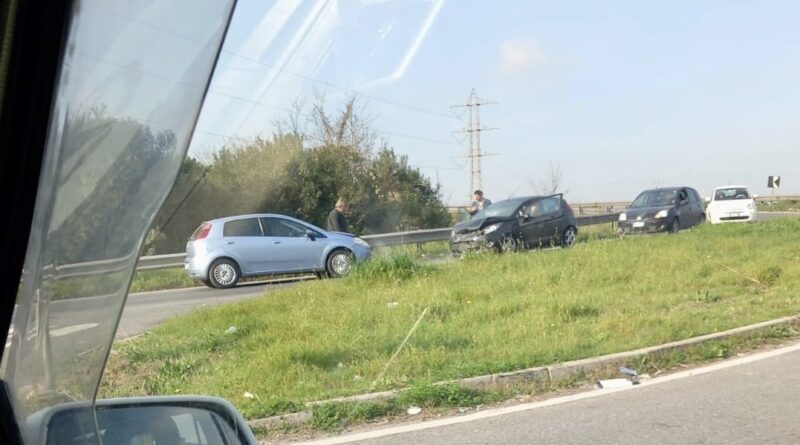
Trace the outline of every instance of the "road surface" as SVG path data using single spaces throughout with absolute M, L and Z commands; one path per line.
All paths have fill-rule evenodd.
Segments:
M 266 292 L 290 286 L 293 282 L 285 282 L 273 284 L 244 284 L 232 289 L 191 288 L 131 294 L 127 299 L 117 333 L 118 339 L 136 335 L 154 327 L 172 317 L 200 308 L 235 302 L 241 300 L 261 296 Z
M 536 403 L 475 413 L 470 415 L 407 425 L 363 433 L 376 436 L 389 432 L 399 433 L 360 441 L 350 441 L 364 436 L 341 437 L 311 442 L 316 444 L 354 443 L 365 445 L 436 444 L 663 444 L 667 445 L 702 444 L 800 444 L 800 372 L 800 343 L 789 347 L 719 363 L 707 367 L 649 380 L 638 386 L 620 391 L 597 390 Z M 452 424 L 425 428 L 429 425 L 448 423 Z

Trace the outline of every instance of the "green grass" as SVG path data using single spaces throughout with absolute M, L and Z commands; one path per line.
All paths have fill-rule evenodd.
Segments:
M 141 292 L 183 288 L 200 286 L 204 286 L 200 281 L 190 278 L 182 268 L 154 270 L 137 271 L 131 284 L 130 292 Z
M 308 401 L 530 367 L 649 346 L 740 326 L 798 312 L 800 305 L 800 220 L 784 219 L 755 224 L 707 226 L 675 235 L 596 240 L 565 250 L 534 251 L 507 255 L 472 255 L 444 265 L 426 266 L 401 255 L 366 264 L 347 279 L 308 282 L 253 300 L 199 311 L 170 321 L 141 338 L 120 345 L 110 361 L 101 393 L 106 396 L 189 393 L 215 394 L 231 401 L 250 419 L 293 410 Z M 389 359 L 425 308 L 429 311 L 383 378 L 379 379 Z M 229 325 L 238 327 L 236 334 L 224 334 Z M 257 395 L 256 399 L 243 398 L 244 391 Z

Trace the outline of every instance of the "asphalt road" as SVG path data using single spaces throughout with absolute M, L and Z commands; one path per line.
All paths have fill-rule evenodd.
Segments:
M 118 339 L 136 335 L 154 327 L 172 317 L 189 312 L 196 309 L 223 304 L 260 296 L 268 291 L 283 288 L 290 286 L 292 281 L 272 284 L 243 284 L 231 289 L 212 289 L 204 287 L 129 294 L 117 332 Z
M 360 436 L 332 438 L 315 443 L 356 443 L 366 445 L 437 444 L 664 444 L 800 444 L 800 412 L 797 408 L 800 400 L 800 345 L 796 344 L 791 347 L 724 362 L 707 367 L 649 380 L 638 386 L 619 391 L 599 390 L 527 405 L 482 412 L 456 418 L 424 422 L 365 433 L 376 435 L 394 431 L 400 433 L 361 441 L 346 441 Z M 423 429 L 428 425 L 448 422 L 452 424 Z M 417 428 L 408 432 L 399 431 Z

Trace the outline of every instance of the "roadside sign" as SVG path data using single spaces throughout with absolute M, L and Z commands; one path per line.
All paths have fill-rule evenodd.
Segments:
M 768 188 L 772 188 L 772 189 L 781 187 L 780 186 L 780 176 L 769 176 L 768 179 Z

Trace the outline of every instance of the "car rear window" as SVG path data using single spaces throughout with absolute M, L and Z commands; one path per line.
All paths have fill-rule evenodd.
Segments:
M 714 200 L 727 200 L 746 199 L 750 199 L 750 194 L 746 188 L 727 188 L 725 189 L 718 189 L 715 193 Z
M 243 219 L 225 222 L 223 229 L 223 236 L 227 237 L 240 236 L 262 236 L 261 228 L 257 219 L 258 218 L 246 218 L 248 219 Z

